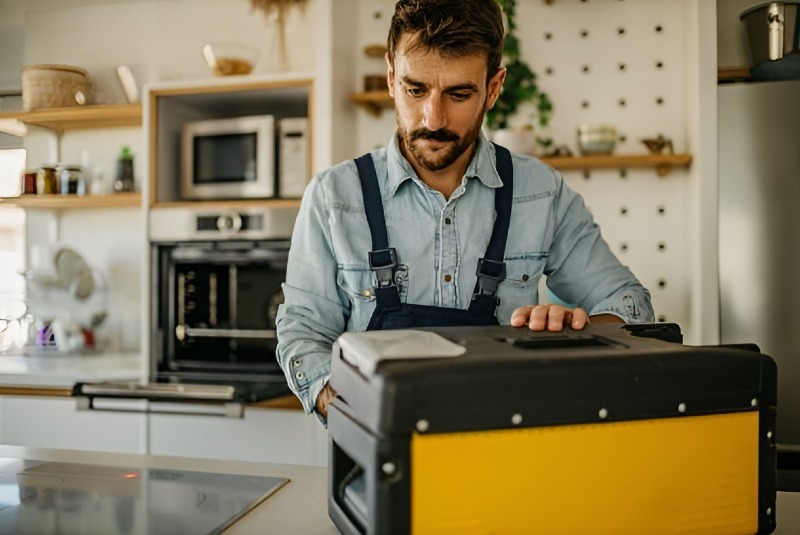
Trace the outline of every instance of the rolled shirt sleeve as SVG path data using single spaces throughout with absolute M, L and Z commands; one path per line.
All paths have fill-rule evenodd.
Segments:
M 568 187 L 559 173 L 553 171 L 557 182 L 557 198 L 553 206 L 555 222 L 555 229 L 545 271 L 548 286 L 560 298 L 584 309 L 590 315 L 609 313 L 617 316 L 629 323 L 654 322 L 654 315 L 649 292 L 637 279 L 630 270 L 619 261 L 602 237 L 599 226 L 595 223 L 581 196 Z

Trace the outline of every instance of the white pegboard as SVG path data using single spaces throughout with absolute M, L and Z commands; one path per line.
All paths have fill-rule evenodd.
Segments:
M 576 152 L 576 131 L 579 124 L 610 124 L 616 127 L 620 136 L 615 152 L 619 154 L 642 154 L 647 151 L 639 139 L 661 135 L 671 138 L 676 152 L 687 152 L 686 101 L 682 83 L 686 68 L 686 3 L 655 0 L 556 0 L 550 5 L 541 0 L 518 0 L 518 25 L 523 57 L 538 75 L 540 87 L 548 93 L 555 107 L 548 133 L 557 144 L 565 144 Z M 667 176 L 659 177 L 654 168 L 591 171 L 586 178 L 583 171 L 564 171 L 568 184 L 582 194 L 602 229 L 605 238 L 623 263 L 629 266 L 651 292 L 657 319 L 688 325 L 690 311 L 688 247 L 688 181 L 685 169 L 673 169 Z M 359 41 L 363 45 L 385 42 L 394 4 L 393 0 L 360 0 Z M 365 151 L 384 144 L 395 127 L 394 113 L 385 112 L 378 120 L 364 112 L 358 112 L 359 149 Z M 382 67 L 372 59 L 363 58 L 359 49 L 360 72 L 364 75 Z M 528 115 L 525 111 L 516 120 L 525 121 Z

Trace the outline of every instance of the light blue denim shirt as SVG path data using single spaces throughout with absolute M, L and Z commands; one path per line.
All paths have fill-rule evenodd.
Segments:
M 284 292 L 286 298 L 277 315 L 278 358 L 290 385 L 307 412 L 312 412 L 317 397 L 329 375 L 332 344 L 343 331 L 364 331 L 375 308 L 375 279 L 368 262 L 371 240 L 355 163 L 351 159 L 317 175 L 307 187 L 293 233 Z M 534 158 L 512 154 L 514 174 L 513 208 L 505 253 L 507 275 L 496 293 L 500 300 L 497 315 L 500 324 L 508 324 L 515 308 L 538 303 L 538 282 L 546 273 L 548 287 L 560 298 L 584 309 L 590 314 L 612 313 L 629 322 L 648 322 L 654 319 L 649 293 L 611 252 L 581 197 L 568 187 L 559 173 Z M 394 278 L 404 302 L 454 308 L 468 308 L 475 287 L 477 260 L 485 254 L 495 220 L 494 190 L 503 184 L 495 168 L 495 153 L 492 145 L 482 134 L 475 153 L 460 184 L 448 200 L 422 182 L 399 150 L 397 138 L 393 137 L 388 147 L 372 152 L 381 191 L 390 247 L 396 247 L 399 267 Z

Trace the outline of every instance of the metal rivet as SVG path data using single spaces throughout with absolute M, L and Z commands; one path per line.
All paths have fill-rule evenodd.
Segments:
M 444 277 L 444 281 L 446 282 L 450 282 L 452 279 L 452 275 L 450 274 L 446 274 Z
M 293 365 L 296 367 L 298 367 L 302 364 L 302 360 L 300 359 L 296 359 L 293 361 Z
M 385 475 L 391 475 L 395 473 L 396 469 L 396 465 L 392 462 L 385 462 L 382 466 L 382 470 Z
M 522 281 L 528 281 L 530 277 L 529 276 L 528 274 L 523 274 L 522 277 Z
M 519 425 L 522 421 L 522 415 L 518 413 L 514 413 L 516 414 L 512 415 L 511 421 L 513 425 Z
M 598 414 L 598 415 L 600 418 L 601 419 L 606 419 L 608 415 L 608 412 L 606 408 L 601 408 Z
M 362 291 L 364 297 L 371 297 L 372 293 L 371 287 L 366 289 L 364 289 L 363 292 Z
M 751 406 L 753 407 L 757 407 L 758 405 L 758 400 L 754 398 L 754 399 L 751 400 Z
M 299 381 L 300 380 L 304 379 L 305 375 L 303 372 L 300 372 L 296 373 L 296 377 Z
M 429 428 L 429 423 L 428 421 L 423 419 L 416 422 L 416 429 L 420 432 L 426 432 Z
M 685 413 L 686 411 L 686 407 L 685 403 L 680 403 L 678 407 L 678 411 L 681 413 Z

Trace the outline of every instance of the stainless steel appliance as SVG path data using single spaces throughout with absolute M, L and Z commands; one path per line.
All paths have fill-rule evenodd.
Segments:
M 225 199 L 264 198 L 273 196 L 275 188 L 275 122 L 272 114 L 186 122 L 182 127 L 181 146 L 181 196 L 185 199 Z
M 720 342 L 725 343 L 753 342 L 776 360 L 778 367 L 778 394 L 777 439 L 780 444 L 800 446 L 800 330 L 795 327 L 800 321 L 800 285 L 797 281 L 800 274 L 800 256 L 797 252 L 800 241 L 800 125 L 800 80 L 722 85 L 718 89 L 719 129 L 719 242 L 720 286 Z
M 149 383 L 78 383 L 73 393 L 81 398 L 82 408 L 101 408 L 95 401 L 110 398 L 146 399 L 152 402 L 186 402 L 222 405 L 226 416 L 242 416 L 245 404 L 291 393 L 275 358 L 276 338 L 275 321 L 278 307 L 283 299 L 281 286 L 285 278 L 290 238 L 297 208 L 250 207 L 233 210 L 167 208 L 152 211 L 150 219 L 150 305 Z

